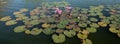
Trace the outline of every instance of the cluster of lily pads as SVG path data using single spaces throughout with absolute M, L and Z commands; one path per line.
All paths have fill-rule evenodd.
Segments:
M 22 21 L 25 24 L 23 25 L 18 26 L 13 29 L 14 31 L 14 32 L 18 33 L 22 33 L 24 32 L 25 34 L 32 35 L 38 35 L 42 33 L 46 34 L 47 35 L 52 35 L 51 37 L 53 40 L 53 42 L 58 43 L 62 43 L 66 41 L 66 37 L 70 37 L 69 38 L 77 36 L 78 38 L 82 40 L 82 44 L 92 44 L 92 41 L 89 39 L 88 38 L 89 34 L 95 33 L 99 27 L 105 27 L 110 26 L 109 31 L 115 33 L 120 37 L 120 13 L 117 11 L 120 11 L 120 8 L 119 8 L 112 9 L 108 7 L 107 9 L 106 7 L 102 5 L 96 6 L 90 6 L 89 8 L 85 8 L 73 7 L 71 11 L 69 12 L 67 12 L 65 7 L 68 5 L 70 5 L 69 3 L 62 1 L 64 2 L 55 2 L 48 4 L 50 3 L 42 3 L 42 7 L 38 7 L 32 10 L 26 9 L 28 8 L 23 8 L 16 12 L 13 12 L 13 13 L 15 17 L 15 19 L 11 18 L 11 16 L 7 16 L 0 19 L 0 21 L 5 22 L 6 22 L 5 25 L 7 26 L 11 26 L 16 24 Z M 53 14 L 51 12 L 52 12 L 56 9 L 53 8 L 56 7 L 62 8 L 61 10 L 63 11 L 61 15 L 60 15 L 56 13 Z M 109 16 L 104 16 L 106 15 L 102 12 L 110 12 Z M 29 14 L 26 14 L 26 12 L 29 12 Z M 39 25 L 39 27 L 33 27 L 36 26 Z M 113 13 L 115 14 L 111 14 L 111 12 Z M 49 15 L 47 14 L 51 14 L 53 15 Z M 119 7 L 120 7 L 120 5 L 118 5 Z

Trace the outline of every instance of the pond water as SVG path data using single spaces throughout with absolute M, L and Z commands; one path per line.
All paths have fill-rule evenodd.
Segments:
M 28 35 L 20 33 L 14 33 L 13 30 L 15 26 L 16 28 L 16 25 L 13 26 L 5 26 L 3 22 L 0 22 L 0 44 L 56 44 L 52 41 L 51 36 L 46 35 L 42 34 L 36 36 Z M 0 2 L 0 18 L 4 16 L 9 16 L 7 15 L 12 16 L 14 15 L 12 13 L 15 11 L 17 11 L 22 8 L 27 8 L 31 10 L 35 8 L 36 7 L 40 6 L 40 2 L 41 4 L 40 0 L 4 0 L 8 3 L 1 4 Z M 99 31 L 98 32 L 93 34 L 90 34 L 89 39 L 91 39 L 93 43 L 94 44 L 120 44 L 120 38 L 118 37 L 117 36 L 117 35 L 112 33 L 108 31 L 108 28 L 101 28 L 97 30 Z M 90 6 L 103 5 L 109 5 L 120 4 L 120 0 L 65 0 L 70 3 L 71 3 L 71 6 L 78 7 L 86 7 Z M 62 43 L 63 44 L 79 44 L 81 43 L 79 39 L 76 38 L 78 37 L 75 37 L 71 38 L 67 38 L 66 42 Z M 47 2 L 59 1 L 61 0 L 47 0 Z M 21 25 L 21 23 L 17 24 L 17 25 Z

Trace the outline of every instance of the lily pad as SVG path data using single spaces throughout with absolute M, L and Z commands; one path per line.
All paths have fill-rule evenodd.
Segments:
M 87 39 L 83 40 L 83 43 L 81 44 L 93 44 L 91 40 Z
M 31 30 L 31 35 L 39 35 L 42 31 L 42 29 L 34 28 Z
M 67 37 L 74 37 L 76 34 L 77 33 L 73 30 L 68 30 L 70 31 L 65 30 L 64 33 Z
M 87 24 L 85 23 L 79 23 L 78 26 L 83 27 L 87 27 Z
M 85 39 L 89 36 L 88 35 L 80 33 L 78 33 L 77 36 L 79 39 Z
M 13 25 L 18 23 L 14 20 L 9 20 L 11 21 L 8 21 L 4 24 L 8 26 Z
M 99 28 L 99 25 L 95 23 L 90 24 L 90 26 L 94 28 Z
M 0 21 L 7 21 L 13 19 L 9 16 L 8 16 L 1 18 Z
M 115 28 L 111 27 L 110 29 L 109 27 L 109 31 L 113 33 L 118 33 L 119 31 Z
M 43 33 L 47 35 L 49 35 L 55 32 L 56 31 L 49 28 L 45 28 L 47 29 L 43 29 Z
M 14 28 L 14 32 L 18 33 L 23 32 L 28 29 L 25 28 L 25 26 L 19 26 Z
M 92 28 L 87 28 L 85 29 L 89 31 L 89 32 L 93 33 L 97 32 L 96 28 L 90 27 Z
M 53 33 L 52 38 L 55 43 L 61 43 L 65 42 L 66 39 L 64 34 L 60 34 L 58 35 L 54 34 Z

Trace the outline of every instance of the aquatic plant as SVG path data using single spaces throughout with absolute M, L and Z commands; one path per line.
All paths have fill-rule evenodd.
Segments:
M 99 28 L 99 25 L 95 23 L 91 23 L 90 26 L 91 27 L 95 28 Z
M 65 28 L 65 25 L 61 24 L 57 24 L 57 28 Z
M 110 29 L 109 27 L 109 31 L 113 33 L 118 33 L 119 31 L 115 28 L 111 27 Z
M 49 35 L 55 32 L 55 30 L 53 30 L 50 28 L 45 28 L 44 30 L 43 28 L 43 33 L 47 35 Z
M 30 35 L 39 35 L 42 31 L 42 29 L 34 28 L 33 28 L 30 33 L 32 34 Z
M 85 23 L 78 23 L 78 26 L 83 27 L 87 27 L 87 24 Z
M 22 8 L 21 10 L 20 8 L 20 12 L 27 12 L 29 10 L 26 8 Z
M 64 34 L 68 37 L 74 37 L 76 34 L 77 33 L 73 30 L 68 30 L 70 31 L 66 30 L 65 29 Z
M 25 28 L 25 26 L 19 26 L 14 28 L 14 32 L 18 33 L 23 32 L 28 29 Z
M 82 43 L 83 44 L 93 44 L 91 40 L 87 39 L 84 39 Z
M 73 30 L 77 32 L 80 31 L 82 30 L 78 27 L 75 28 L 74 26 Z
M 31 23 L 29 24 L 36 25 L 37 25 L 41 22 L 38 20 L 33 20 L 29 22 Z
M 89 36 L 85 34 L 83 34 L 79 32 L 77 35 L 77 36 L 79 39 L 83 39 L 83 40 L 87 38 Z
M 93 27 L 89 27 L 85 29 L 87 30 L 91 33 L 93 33 L 97 32 L 97 29 Z
M 39 19 L 39 17 L 37 16 L 32 16 L 29 18 L 34 19 Z
M 84 29 L 83 30 L 81 33 L 88 35 L 89 33 L 89 31 Z
M 6 22 L 6 23 L 4 24 L 8 26 L 13 25 L 18 23 L 14 20 L 10 20 Z
M 99 20 L 95 18 L 90 18 L 90 21 L 95 22 L 97 22 Z
M 103 22 L 98 22 L 98 25 L 104 27 L 108 26 L 107 25 L 107 23 Z
M 56 29 L 56 33 L 63 33 L 65 31 L 62 29 Z
M 47 28 L 51 26 L 49 25 L 51 24 L 46 23 L 42 24 L 42 26 L 43 28 Z
M 61 43 L 65 42 L 66 39 L 64 34 L 58 34 L 60 35 L 54 34 L 53 33 L 52 38 L 55 43 Z
M 9 16 L 8 16 L 1 18 L 0 21 L 7 21 L 13 19 Z
M 25 34 L 31 34 L 31 31 L 29 30 L 25 30 Z

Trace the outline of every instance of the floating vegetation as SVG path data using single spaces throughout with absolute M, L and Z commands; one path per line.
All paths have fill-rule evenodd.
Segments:
M 79 23 L 78 25 L 81 27 L 87 27 L 87 24 L 85 23 Z
M 43 28 L 47 28 L 50 27 L 50 24 L 45 23 L 43 24 L 42 25 Z
M 85 39 L 89 36 L 88 35 L 80 33 L 78 33 L 77 36 L 79 39 Z
M 90 21 L 95 22 L 97 22 L 99 20 L 95 18 L 90 18 Z
M 50 28 L 45 28 L 47 29 L 43 29 L 43 33 L 47 35 L 49 35 L 55 32 L 55 30 L 53 30 Z
M 103 27 L 106 27 L 107 25 L 107 23 L 103 22 L 98 22 L 98 26 L 99 25 Z
M 32 34 L 30 35 L 39 35 L 42 31 L 42 29 L 34 28 L 33 28 L 30 33 Z
M 91 40 L 87 39 L 83 40 L 83 43 L 81 44 L 93 44 Z
M 93 27 L 89 27 L 91 28 L 87 28 L 85 29 L 92 33 L 98 32 L 97 31 L 97 29 Z
M 54 34 L 53 33 L 52 38 L 55 43 L 61 43 L 65 42 L 66 39 L 64 34 L 60 34 L 58 35 Z
M 91 22 L 90 27 L 96 28 L 99 28 L 99 25 L 96 23 L 92 23 Z
M 8 16 L 1 18 L 0 21 L 7 21 L 13 19 L 9 16 Z
M 4 24 L 8 26 L 13 25 L 18 23 L 14 20 L 9 20 L 11 21 L 8 21 Z
M 23 23 L 24 24 L 20 24 L 23 26 L 19 26 L 15 27 L 13 31 L 17 33 L 24 32 L 25 34 L 32 35 L 38 35 L 42 33 L 42 32 L 47 35 L 52 35 L 53 42 L 57 43 L 61 43 L 61 44 L 66 41 L 66 37 L 70 37 L 69 38 L 76 36 L 78 37 L 78 39 L 82 40 L 83 43 L 81 44 L 92 44 L 92 41 L 88 39 L 89 34 L 96 33 L 98 28 L 106 27 L 110 26 L 109 31 L 118 35 L 119 38 L 120 36 L 120 5 L 108 6 L 98 5 L 100 6 L 91 6 L 88 8 L 72 7 L 69 6 L 70 4 L 64 0 L 65 1 L 59 2 L 52 2 L 48 3 L 44 2 L 40 3 L 42 4 L 41 7 L 38 7 L 30 11 L 29 9 L 25 8 L 20 9 L 19 11 L 13 12 L 13 18 L 12 20 L 11 16 L 7 16 L 0 19 L 0 21 L 4 21 L 6 26 L 14 25 L 19 23 Z M 63 11 L 59 13 L 61 14 L 55 12 L 56 8 L 60 10 L 61 11 Z M 108 14 L 109 14 L 108 16 L 104 15 L 107 13 Z M 66 7 L 70 7 L 69 9 Z M 25 13 L 30 13 L 28 14 Z M 107 12 L 105 13 L 103 12 Z
M 25 26 L 19 26 L 14 28 L 14 32 L 18 33 L 23 32 L 28 29 L 25 28 Z
M 76 35 L 76 32 L 73 30 L 68 30 L 70 31 L 65 30 L 64 33 L 67 37 L 72 37 Z

